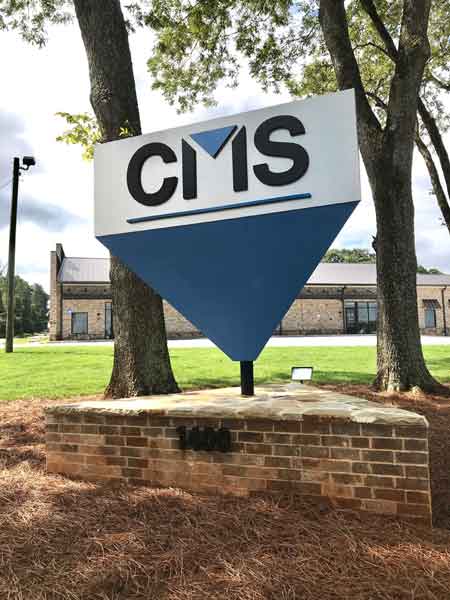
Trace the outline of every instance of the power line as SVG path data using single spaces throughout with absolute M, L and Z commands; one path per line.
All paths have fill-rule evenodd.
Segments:
M 1 190 L 9 185 L 12 181 L 12 179 L 8 180 L 10 181 L 7 181 L 1 185 L 0 186 L 0 190 Z

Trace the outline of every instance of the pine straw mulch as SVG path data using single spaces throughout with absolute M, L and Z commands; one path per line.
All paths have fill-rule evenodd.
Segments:
M 369 521 L 309 507 L 293 496 L 278 499 L 259 497 L 249 499 L 195 496 L 175 490 L 160 490 L 141 488 L 117 489 L 46 474 L 44 468 L 42 407 L 49 402 L 35 400 L 0 403 L 0 599 L 19 600 L 217 600 L 443 600 L 450 599 L 450 531 L 442 527 L 447 523 L 448 483 L 439 487 L 434 496 L 440 527 L 432 530 L 401 524 L 391 519 L 371 517 Z M 431 399 L 420 410 L 426 411 L 432 427 L 431 445 L 433 461 L 433 486 L 450 465 L 446 431 L 443 440 L 438 439 L 450 422 L 448 409 Z

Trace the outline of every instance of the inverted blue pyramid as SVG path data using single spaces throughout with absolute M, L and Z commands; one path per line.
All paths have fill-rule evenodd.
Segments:
M 235 125 L 225 127 L 206 131 L 190 135 L 191 138 L 198 144 L 209 154 L 215 159 L 226 143 L 229 138 L 236 129 L 237 125 Z
M 98 237 L 100 241 L 142 279 L 150 285 L 218 346 L 233 360 L 244 361 L 255 360 L 289 307 L 356 206 L 357 201 L 318 207 L 160 229 L 156 229 Z

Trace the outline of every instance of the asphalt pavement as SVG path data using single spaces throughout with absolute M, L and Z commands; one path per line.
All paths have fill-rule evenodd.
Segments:
M 376 335 L 331 335 L 329 336 L 274 336 L 270 338 L 267 344 L 268 347 L 316 347 L 325 346 L 329 347 L 340 346 L 376 346 Z M 203 348 L 216 347 L 211 341 L 205 338 L 197 338 L 193 339 L 174 339 L 168 341 L 169 348 Z M 26 345 L 20 347 L 27 347 L 43 345 L 48 346 L 79 346 L 83 345 L 96 346 L 111 346 L 114 342 L 110 340 L 92 341 L 71 341 L 50 342 L 43 344 L 36 342 L 31 342 Z M 450 345 L 450 336 L 430 336 L 425 335 L 420 337 L 423 345 Z M 4 339 L 0 339 L 0 347 L 4 346 Z

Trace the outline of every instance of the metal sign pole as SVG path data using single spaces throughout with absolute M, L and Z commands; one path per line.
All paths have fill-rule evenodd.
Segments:
M 254 396 L 254 382 L 253 361 L 241 361 L 240 364 L 241 390 L 241 394 L 244 396 Z

